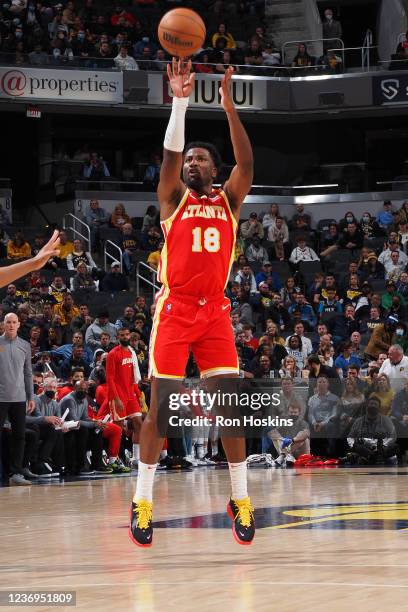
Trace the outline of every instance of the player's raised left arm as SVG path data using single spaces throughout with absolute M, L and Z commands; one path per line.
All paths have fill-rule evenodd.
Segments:
M 250 190 L 253 178 L 253 156 L 252 147 L 247 133 L 240 119 L 232 98 L 231 91 L 231 80 L 233 72 L 233 68 L 229 67 L 225 73 L 220 85 L 221 103 L 226 113 L 229 125 L 232 144 L 236 164 L 224 186 L 224 189 L 227 195 L 234 213 L 238 215 L 241 206 L 245 197 Z

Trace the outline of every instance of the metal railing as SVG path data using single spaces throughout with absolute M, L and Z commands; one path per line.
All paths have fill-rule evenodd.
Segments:
M 323 48 L 325 42 L 340 42 L 340 50 L 343 49 L 342 60 L 343 66 L 345 65 L 344 50 L 344 44 L 342 40 L 338 38 L 322 38 L 320 39 L 314 39 L 302 40 L 288 41 L 283 44 L 281 52 L 282 56 L 282 63 L 286 65 L 286 53 L 289 46 L 312 43 L 323 43 Z
M 376 181 L 376 185 L 382 186 L 383 185 L 407 185 L 408 183 L 408 176 L 406 180 L 390 180 Z
M 372 48 L 373 36 L 371 29 L 367 29 L 365 37 L 363 42 L 362 53 L 362 68 L 364 70 L 366 66 L 368 72 L 370 69 L 370 48 Z
M 123 272 L 123 256 L 121 248 L 111 240 L 106 240 L 104 244 L 104 268 L 107 273 L 111 268 L 111 264 L 114 262 L 119 262 L 120 266 L 120 271 Z M 113 255 L 108 251 L 108 247 L 109 249 L 113 248 L 113 251 L 116 251 L 117 255 Z M 108 259 L 111 260 L 108 266 Z
M 66 213 L 63 218 L 63 230 L 70 230 L 73 234 L 74 239 L 79 237 L 84 243 L 86 252 L 91 250 L 91 236 L 90 227 L 82 220 L 71 213 Z
M 284 65 L 287 58 L 287 46 L 302 43 L 323 43 L 329 41 L 338 41 L 339 47 L 337 50 L 341 52 L 343 69 L 345 72 L 345 64 L 343 50 L 364 49 L 368 47 L 349 48 L 345 49 L 342 39 L 326 39 L 320 38 L 301 41 L 287 41 L 282 48 L 282 62 L 277 64 L 268 64 L 268 57 L 264 58 L 265 63 L 261 65 L 250 65 L 231 62 L 231 64 L 236 70 L 236 76 L 261 76 L 267 78 L 281 77 L 288 78 L 293 77 L 295 72 L 308 74 L 311 70 L 323 73 L 328 70 L 326 65 L 316 63 L 320 58 L 319 54 L 313 54 L 310 56 L 315 63 L 310 66 L 294 66 Z M 116 68 L 109 68 L 109 66 L 103 64 L 91 63 L 92 58 L 80 58 L 76 57 L 71 61 L 67 61 L 62 64 L 49 63 L 43 64 L 33 64 L 26 61 L 22 62 L 18 62 L 14 54 L 0 54 L 0 66 L 19 66 L 34 69 L 50 68 L 84 70 L 106 70 L 119 72 Z M 154 60 L 137 60 L 140 71 L 158 74 L 163 72 L 163 70 L 155 70 L 153 65 L 158 64 L 167 65 L 168 62 L 157 62 Z M 222 72 L 217 71 L 222 63 L 202 62 L 198 56 L 193 59 L 194 70 L 200 65 L 210 66 L 214 68 L 214 74 L 222 76 Z M 329 52 L 335 49 L 328 49 Z M 375 49 L 372 45 L 370 48 Z M 100 62 L 99 58 L 96 61 Z
M 148 284 L 152 289 L 152 296 L 154 301 L 156 292 L 161 288 L 157 283 L 157 271 L 143 261 L 138 261 L 136 267 L 136 294 L 139 295 L 140 293 L 140 281 Z M 146 277 L 141 274 L 140 269 L 142 267 L 148 271 L 146 272 L 151 274 L 151 279 Z
M 271 191 L 281 190 L 290 191 L 294 191 L 320 189 L 334 189 L 339 187 L 339 183 L 325 183 L 323 182 L 318 184 L 302 185 L 273 185 L 253 184 L 251 187 L 251 194 L 254 190 Z M 91 181 L 100 185 L 101 196 L 99 197 L 103 198 L 103 192 L 105 193 L 110 190 L 113 191 L 119 191 L 125 193 L 131 193 L 137 191 L 131 188 L 136 185 L 140 187 L 143 183 L 133 181 L 104 180 L 100 181 Z M 89 181 L 77 181 L 78 192 L 85 193 L 87 190 L 83 183 L 89 183 Z M 221 187 L 221 183 L 215 183 L 212 185 L 216 188 Z M 92 194 L 99 191 L 91 188 Z M 146 190 L 137 190 L 141 193 Z M 85 195 L 80 197 L 86 199 Z M 155 203 L 155 198 L 151 201 Z M 120 188 L 116 189 L 117 185 Z M 99 196 L 93 196 L 97 198 Z
M 56 69 L 102 70 L 111 72 L 120 72 L 120 69 L 117 67 L 113 58 L 90 57 L 84 58 L 77 56 L 70 55 L 64 56 L 55 56 L 51 54 L 43 53 L 39 54 L 33 53 L 10 53 L 0 52 L 0 65 L 14 65 L 33 68 Z

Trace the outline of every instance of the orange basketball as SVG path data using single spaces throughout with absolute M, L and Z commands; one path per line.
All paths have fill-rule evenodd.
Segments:
M 186 8 L 176 8 L 166 13 L 162 18 L 158 27 L 158 35 L 161 46 L 172 56 L 181 57 L 191 56 L 201 48 L 205 40 L 206 34 L 206 28 L 204 23 L 200 16 L 193 10 Z

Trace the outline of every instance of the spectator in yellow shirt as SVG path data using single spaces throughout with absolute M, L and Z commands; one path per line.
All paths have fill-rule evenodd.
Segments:
M 80 315 L 80 311 L 78 307 L 74 303 L 73 296 L 69 293 L 64 293 L 63 299 L 61 303 L 55 305 L 54 310 L 54 316 L 58 314 L 61 318 L 61 325 L 64 326 L 70 325 L 72 320 Z
M 31 247 L 24 237 L 22 232 L 16 232 L 14 239 L 9 240 L 7 244 L 7 258 L 15 260 L 23 259 L 31 257 Z
M 164 242 L 160 241 L 158 245 L 158 250 L 154 251 L 150 253 L 147 260 L 147 264 L 154 269 L 157 271 L 160 260 L 161 254 L 162 248 L 163 250 Z
M 384 374 L 380 374 L 377 379 L 374 385 L 374 390 L 369 396 L 370 398 L 375 397 L 381 402 L 380 414 L 387 416 L 391 415 L 392 404 L 395 394 L 395 393 L 391 388 L 388 376 Z
M 236 49 L 236 43 L 232 35 L 227 31 L 224 23 L 220 23 L 218 26 L 217 32 L 213 34 L 211 43 L 213 48 L 215 49 L 217 44 L 217 39 L 224 39 L 226 44 L 225 48 L 232 50 Z
M 72 253 L 73 253 L 74 249 L 74 246 L 72 241 L 68 240 L 68 237 L 66 232 L 65 231 L 61 231 L 59 237 L 60 237 L 59 254 L 59 258 L 62 260 L 66 260 L 67 256 Z

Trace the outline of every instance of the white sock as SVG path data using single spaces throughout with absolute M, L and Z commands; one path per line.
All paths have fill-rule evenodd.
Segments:
M 236 500 L 240 500 L 248 497 L 247 486 L 247 464 L 245 459 L 243 462 L 237 463 L 228 463 L 229 467 L 230 476 L 231 482 L 231 488 L 232 490 L 231 495 L 232 499 Z
M 165 459 L 167 456 L 167 449 L 165 449 L 160 452 L 160 460 Z
M 136 490 L 133 501 L 137 502 L 143 499 L 147 501 L 152 502 L 153 489 L 153 482 L 157 464 L 145 464 L 139 460 L 138 465 L 138 472 Z
M 132 457 L 133 461 L 139 461 L 140 457 L 140 445 L 137 443 L 133 443 L 133 455 Z
M 218 442 L 216 441 L 211 441 L 211 450 L 212 456 L 214 456 L 218 454 Z
M 109 464 L 112 464 L 116 462 L 117 458 L 118 457 L 110 457 L 108 461 Z
M 196 446 L 197 457 L 199 460 L 203 459 L 205 453 L 204 452 L 204 445 L 199 443 Z

